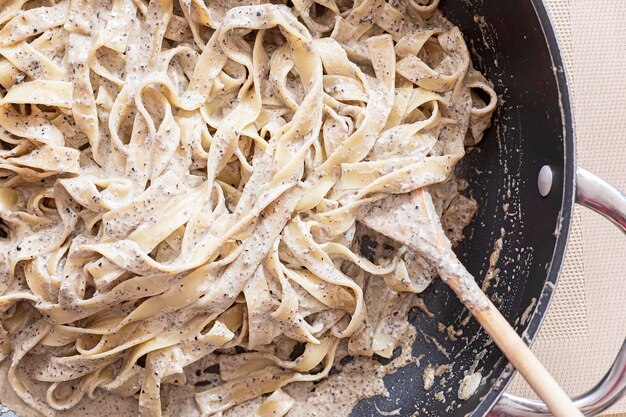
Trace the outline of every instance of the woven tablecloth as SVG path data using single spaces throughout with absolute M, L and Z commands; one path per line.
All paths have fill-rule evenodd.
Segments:
M 571 396 L 579 394 L 594 386 L 609 368 L 626 335 L 626 238 L 619 230 L 604 219 L 586 209 L 576 207 L 569 244 L 561 277 L 547 317 L 533 346 L 533 350 Z M 624 191 L 626 187 L 626 0 L 545 0 L 562 49 L 571 82 L 576 126 L 578 165 L 591 171 Z M 518 374 L 508 390 L 514 394 L 535 397 L 530 389 Z M 609 415 L 626 416 L 626 398 L 609 409 Z

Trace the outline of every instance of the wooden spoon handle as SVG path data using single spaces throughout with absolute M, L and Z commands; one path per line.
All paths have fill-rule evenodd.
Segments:
M 478 285 L 473 277 L 456 256 L 449 245 L 440 245 L 440 256 L 437 268 L 441 277 L 479 322 L 504 354 L 537 394 L 546 404 L 555 417 L 583 417 L 582 413 L 521 338 L 514 329 Z
M 474 278 L 457 258 L 442 228 L 430 195 L 425 189 L 419 189 L 408 194 L 392 196 L 372 204 L 360 214 L 359 220 L 371 228 L 407 246 L 421 255 L 438 270 L 440 277 L 452 290 L 485 329 L 505 355 L 549 408 L 556 417 L 583 417 L 581 411 L 576 408 L 571 400 L 478 285 Z
M 472 313 L 495 342 L 504 354 L 537 394 L 546 404 L 552 413 L 558 417 L 566 417 L 583 416 L 580 410 L 574 406 L 572 401 L 507 321 L 486 296 L 488 307 Z
M 537 394 L 546 404 L 552 413 L 558 417 L 582 417 L 583 415 L 570 398 L 559 385 L 492 302 L 481 289 L 471 275 L 451 250 L 442 250 L 442 259 L 446 261 L 438 263 L 438 270 L 442 278 L 455 293 L 491 337 L 504 354 Z

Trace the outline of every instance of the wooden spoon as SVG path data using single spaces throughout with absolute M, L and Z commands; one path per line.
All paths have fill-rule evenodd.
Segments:
M 436 268 L 441 278 L 454 292 L 492 338 L 500 349 L 556 417 L 584 416 L 574 405 L 572 401 L 549 373 L 477 284 L 474 278 L 466 269 L 453 252 L 451 244 L 445 235 L 430 195 L 427 191 L 420 189 L 407 194 L 391 196 L 364 207 L 359 214 L 358 220 L 370 228 L 399 242 L 418 253 Z

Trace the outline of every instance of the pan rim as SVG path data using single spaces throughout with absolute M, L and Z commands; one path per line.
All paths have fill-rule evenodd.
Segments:
M 539 21 L 550 56 L 558 90 L 563 130 L 563 152 L 564 156 L 562 178 L 563 193 L 560 213 L 557 219 L 555 248 L 548 269 L 544 286 L 538 299 L 537 305 L 522 333 L 522 337 L 530 346 L 534 342 L 551 302 L 555 287 L 558 283 L 568 243 L 575 197 L 576 160 L 575 145 L 575 126 L 571 96 L 570 83 L 559 43 L 557 38 L 548 12 L 542 0 L 530 0 Z M 485 416 L 495 405 L 511 381 L 516 372 L 508 362 L 507 366 L 496 380 L 492 388 L 472 413 L 472 416 Z

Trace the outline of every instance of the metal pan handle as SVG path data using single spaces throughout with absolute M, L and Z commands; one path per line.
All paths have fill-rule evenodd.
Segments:
M 576 202 L 597 212 L 611 221 L 626 234 L 626 195 L 604 181 L 582 168 L 577 168 Z M 576 406 L 582 411 L 585 416 L 595 416 L 607 409 L 621 398 L 626 392 L 626 338 L 611 368 L 597 385 L 587 392 L 573 399 Z M 504 393 L 489 415 L 493 417 L 526 417 L 551 416 L 547 407 L 543 402 L 524 398 Z

